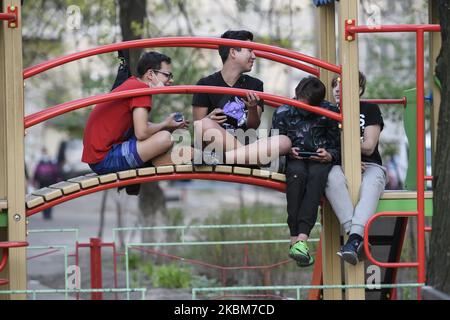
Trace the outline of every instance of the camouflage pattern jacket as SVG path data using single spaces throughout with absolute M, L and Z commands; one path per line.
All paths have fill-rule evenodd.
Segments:
M 340 131 L 338 122 L 321 115 L 316 114 L 302 109 L 287 105 L 282 105 L 275 112 L 272 119 L 272 129 L 278 129 L 280 135 L 285 135 L 289 137 L 292 143 L 292 147 L 297 147 L 302 151 L 307 151 L 314 152 L 319 148 L 324 148 L 332 155 L 333 163 L 337 164 L 341 161 L 340 140 Z M 339 108 L 326 101 L 321 104 L 321 107 L 334 112 L 339 113 Z

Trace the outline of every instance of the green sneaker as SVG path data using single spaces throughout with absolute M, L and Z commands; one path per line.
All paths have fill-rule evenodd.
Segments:
M 295 260 L 296 261 L 298 266 L 301 267 L 307 267 L 313 264 L 314 263 L 314 259 L 309 253 L 309 249 L 307 244 L 306 241 L 299 241 L 290 247 L 289 252 L 289 257 Z

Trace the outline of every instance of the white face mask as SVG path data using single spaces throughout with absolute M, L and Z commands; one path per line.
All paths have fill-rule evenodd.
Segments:
M 165 86 L 164 83 L 157 78 L 156 74 L 155 73 L 156 80 L 157 82 L 155 83 L 151 82 L 153 81 L 149 79 L 149 81 L 147 83 L 150 88 L 163 87 Z
M 149 85 L 149 87 L 163 87 L 165 86 L 163 82 L 159 81 L 155 84 L 150 82 Z

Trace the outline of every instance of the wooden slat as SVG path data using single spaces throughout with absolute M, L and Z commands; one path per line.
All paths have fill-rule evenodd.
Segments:
M 29 209 L 31 209 L 45 203 L 45 201 L 43 197 L 42 196 L 28 195 L 26 197 L 26 207 Z
M 181 173 L 186 173 L 193 172 L 193 166 L 191 165 L 176 165 L 175 167 L 175 171 Z
M 271 178 L 272 179 L 277 181 L 286 182 L 286 176 L 284 174 L 276 173 L 272 173 Z
M 174 173 L 175 171 L 174 166 L 159 166 L 161 167 L 156 167 L 156 170 L 157 174 L 167 174 Z
M 234 174 L 241 175 L 251 175 L 252 171 L 252 169 L 251 168 L 241 167 L 233 167 L 233 170 Z
M 194 171 L 197 172 L 213 172 L 213 167 L 211 166 L 203 165 L 201 166 L 194 166 Z
M 417 193 L 413 191 L 399 191 L 395 190 L 395 191 L 388 190 L 386 191 L 385 191 L 381 198 L 382 199 L 416 199 L 417 197 Z M 432 199 L 433 197 L 433 192 L 431 191 L 426 191 L 425 194 L 425 198 L 428 199 Z
M 117 181 L 118 177 L 116 173 L 109 173 L 111 174 L 107 174 L 98 176 L 98 178 L 101 184 L 105 184 L 110 183 Z
M 68 180 L 68 182 L 71 182 L 80 184 L 81 188 L 85 189 L 99 185 L 99 180 L 97 177 L 93 177 L 79 176 L 81 177 L 76 177 Z
M 252 170 L 252 175 L 257 177 L 264 178 L 270 178 L 272 174 L 272 172 L 267 170 L 255 169 Z
M 57 183 L 49 186 L 49 188 L 58 189 L 62 191 L 64 195 L 70 194 L 76 192 L 80 190 L 80 187 L 78 183 L 75 183 L 64 181 Z
M 221 165 L 217 165 L 219 166 L 216 166 L 214 171 L 218 173 L 232 174 L 233 172 L 233 167 L 231 166 Z
M 83 176 L 90 177 L 95 177 L 99 176 L 95 173 L 94 172 L 90 173 Z
M 33 195 L 40 196 L 44 197 L 45 201 L 49 201 L 62 197 L 63 194 L 61 190 L 59 189 L 54 189 L 46 187 L 32 192 Z
M 117 173 L 118 176 L 120 180 L 127 179 L 133 178 L 137 176 L 137 171 L 135 170 L 125 170 L 127 171 L 122 171 Z
M 137 170 L 139 176 L 146 176 L 155 175 L 156 173 L 156 169 L 153 167 L 145 167 L 147 168 L 142 168 Z

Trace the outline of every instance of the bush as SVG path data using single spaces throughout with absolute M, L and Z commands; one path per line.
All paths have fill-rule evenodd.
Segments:
M 268 243 L 241 245 L 227 245 L 195 246 L 188 248 L 184 256 L 219 266 L 269 266 L 275 263 L 287 261 L 284 265 L 274 268 L 268 273 L 264 269 L 254 270 L 237 269 L 227 272 L 225 276 L 219 270 L 202 268 L 199 273 L 210 278 L 216 278 L 218 282 L 226 281 L 226 285 L 259 285 L 282 284 L 300 284 L 309 282 L 312 267 L 299 270 L 295 263 L 289 259 L 287 254 L 288 248 L 289 231 L 286 221 L 287 214 L 284 206 L 255 205 L 250 207 L 244 207 L 240 209 L 226 209 L 201 221 L 197 221 L 193 224 L 218 225 L 241 224 L 264 224 L 279 223 L 286 224 L 285 227 L 236 228 L 202 229 L 193 230 L 192 235 L 196 241 L 277 240 L 286 240 L 286 243 Z M 320 232 L 316 229 L 312 232 L 311 237 L 319 237 Z M 310 248 L 315 252 L 316 243 L 311 243 Z M 247 250 L 247 259 L 245 258 Z
M 174 289 L 185 288 L 189 288 L 192 278 L 190 269 L 185 268 L 181 268 L 173 264 L 168 265 L 155 268 L 153 276 L 153 285 L 156 287 Z

